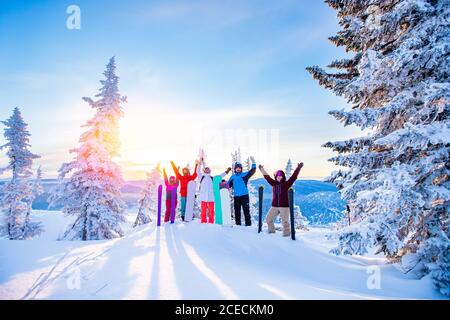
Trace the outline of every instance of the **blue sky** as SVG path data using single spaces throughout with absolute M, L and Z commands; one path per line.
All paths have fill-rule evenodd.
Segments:
M 323 177 L 336 168 L 326 160 L 334 154 L 320 145 L 326 141 L 343 139 L 360 134 L 356 128 L 344 128 L 326 112 L 332 109 L 348 107 L 343 99 L 320 87 L 305 70 L 305 66 L 316 65 L 325 66 L 335 59 L 346 55 L 342 49 L 335 47 L 326 39 L 338 30 L 335 12 L 321 1 L 121 1 L 51 1 L 0 0 L 0 119 L 7 119 L 15 105 L 20 107 L 32 133 L 32 151 L 42 156 L 35 164 L 41 165 L 47 177 L 54 177 L 61 163 L 70 159 L 69 149 L 75 147 L 83 125 L 93 113 L 81 97 L 95 95 L 106 63 L 111 56 L 116 55 L 121 92 L 129 98 L 124 106 L 125 116 L 121 123 L 122 144 L 120 161 L 127 179 L 139 178 L 160 160 L 165 165 L 170 158 L 183 165 L 188 162 L 192 164 L 199 146 L 205 146 L 210 166 L 218 170 L 229 165 L 231 151 L 239 145 L 244 156 L 253 155 L 271 171 L 284 166 L 287 159 L 305 162 L 304 177 Z M 81 30 L 70 30 L 66 28 L 67 8 L 72 3 L 81 8 Z M 0 156 L 0 164 L 7 162 L 3 152 Z M 272 141 L 268 148 L 264 141 Z

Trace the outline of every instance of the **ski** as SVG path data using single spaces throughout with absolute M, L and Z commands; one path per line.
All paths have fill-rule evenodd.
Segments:
M 171 217 L 170 221 L 172 225 L 173 224 L 175 220 L 175 211 L 176 213 L 175 207 L 176 203 L 177 189 L 175 188 L 174 187 L 171 191 Z
M 185 212 L 185 221 L 187 222 L 192 221 L 195 201 L 196 183 L 195 181 L 189 181 L 187 187 L 186 207 Z
M 258 190 L 259 199 L 258 210 L 258 233 L 261 233 L 262 229 L 262 215 L 263 201 L 263 197 L 264 187 L 261 185 Z
M 231 201 L 228 183 L 224 182 L 219 185 L 220 189 L 221 204 L 222 214 L 222 222 L 224 226 L 232 226 L 231 207 Z
M 160 185 L 158 187 L 158 197 L 157 204 L 158 202 L 157 221 L 157 226 L 159 227 L 161 224 L 161 217 L 162 193 L 163 187 L 164 186 Z
M 221 184 L 223 178 L 220 176 L 214 176 L 213 179 L 214 202 L 215 219 L 214 217 L 215 224 L 221 224 L 223 223 L 222 216 L 222 206 L 220 192 L 220 182 Z
M 291 235 L 291 239 L 294 240 L 295 240 L 295 233 L 294 214 L 294 190 L 295 189 L 291 188 L 289 190 L 289 199 L 290 217 L 290 221 Z

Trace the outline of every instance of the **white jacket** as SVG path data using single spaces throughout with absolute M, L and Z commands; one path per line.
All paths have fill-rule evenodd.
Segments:
M 210 174 L 206 174 L 202 173 L 201 165 L 198 165 L 197 170 L 198 179 L 200 185 L 199 190 L 199 201 L 202 202 L 214 202 L 213 182 L 211 181 L 213 180 Z M 223 172 L 220 176 L 225 177 L 227 173 Z

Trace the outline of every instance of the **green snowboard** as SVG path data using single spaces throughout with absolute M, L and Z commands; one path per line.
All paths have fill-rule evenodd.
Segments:
M 222 209 L 221 200 L 220 189 L 219 185 L 222 181 L 223 178 L 220 176 L 214 176 L 213 179 L 214 202 L 215 203 L 214 208 L 215 206 L 215 223 L 218 224 L 223 224 L 222 215 Z

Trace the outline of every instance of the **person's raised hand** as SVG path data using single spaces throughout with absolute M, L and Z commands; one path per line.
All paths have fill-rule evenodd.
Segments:
M 299 162 L 301 163 L 298 163 L 298 168 L 300 168 L 300 169 L 304 166 L 303 162 Z

